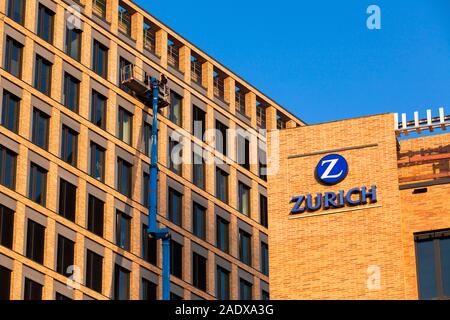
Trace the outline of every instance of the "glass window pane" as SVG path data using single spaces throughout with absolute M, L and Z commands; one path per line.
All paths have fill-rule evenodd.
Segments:
M 419 285 L 419 291 L 420 299 L 432 299 L 437 297 L 436 274 L 434 243 L 433 241 L 421 241 L 416 243 L 417 264 Z
M 449 297 L 450 297 L 450 238 L 444 238 L 439 241 L 440 251 L 441 268 L 443 285 L 444 296 Z

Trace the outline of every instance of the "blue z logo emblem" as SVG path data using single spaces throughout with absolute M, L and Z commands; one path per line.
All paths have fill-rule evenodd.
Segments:
M 345 179 L 348 173 L 348 164 L 346 160 L 341 156 L 336 154 L 328 155 L 321 159 L 316 168 L 316 176 L 319 181 L 324 184 L 329 185 L 333 185 L 337 184 Z

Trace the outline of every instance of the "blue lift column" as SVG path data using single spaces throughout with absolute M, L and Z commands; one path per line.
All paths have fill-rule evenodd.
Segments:
M 162 269 L 163 278 L 162 285 L 162 300 L 170 300 L 170 231 L 168 228 L 159 229 L 157 225 L 157 210 L 158 182 L 158 120 L 157 118 L 159 106 L 160 88 L 160 82 L 155 78 L 151 78 L 152 92 L 152 98 L 153 120 L 151 140 L 151 154 L 150 177 L 150 185 L 148 197 L 149 209 L 149 226 L 148 231 L 149 235 L 157 240 L 162 240 L 162 256 L 163 254 Z

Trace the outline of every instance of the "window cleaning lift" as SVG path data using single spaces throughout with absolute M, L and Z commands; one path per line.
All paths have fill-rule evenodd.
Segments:
M 162 74 L 160 80 L 149 76 L 134 65 L 125 65 L 121 71 L 121 84 L 132 90 L 137 97 L 153 110 L 153 120 L 151 138 L 151 157 L 149 187 L 148 202 L 149 206 L 148 225 L 148 230 L 149 236 L 157 240 L 162 240 L 162 253 L 163 257 L 162 264 L 162 300 L 170 300 L 170 245 L 171 237 L 169 228 L 158 228 L 157 223 L 157 217 L 158 175 L 159 171 L 158 166 L 158 121 L 157 117 L 159 110 L 165 108 L 170 104 L 169 91 L 167 85 L 167 78 Z

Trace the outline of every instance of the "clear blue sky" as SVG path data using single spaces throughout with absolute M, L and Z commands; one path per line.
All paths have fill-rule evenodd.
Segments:
M 309 123 L 315 123 L 386 112 L 412 112 L 418 110 L 425 112 L 426 108 L 447 107 L 446 114 L 450 113 L 450 0 L 295 0 L 288 1 L 248 0 L 232 0 L 222 1 L 200 0 L 192 1 L 134 0 L 137 4 L 146 9 L 157 18 L 302 119 Z M 366 8 L 372 4 L 377 4 L 381 9 L 382 30 L 368 30 L 366 26 Z

